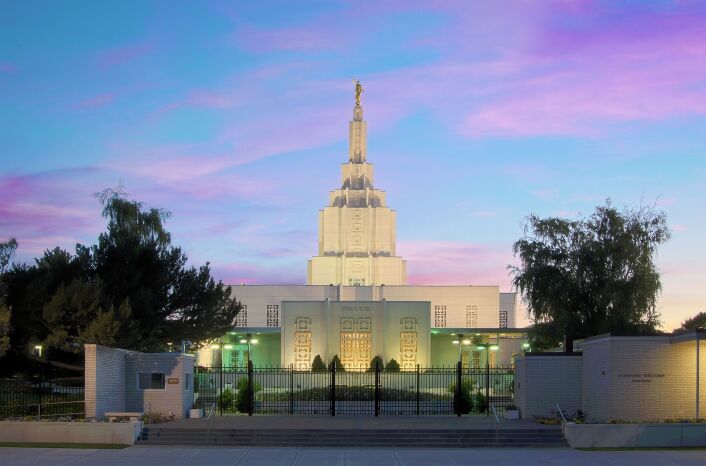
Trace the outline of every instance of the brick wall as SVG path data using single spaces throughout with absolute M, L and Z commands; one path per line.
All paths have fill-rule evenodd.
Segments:
M 583 404 L 586 415 L 600 419 L 645 420 L 660 420 L 674 418 L 695 418 L 696 396 L 696 350 L 695 341 L 674 341 L 670 336 L 646 337 L 606 337 L 584 342 Z M 700 402 L 702 407 L 706 401 L 706 346 L 702 343 L 700 355 Z
M 141 412 L 150 402 L 152 411 L 166 414 L 172 413 L 178 418 L 184 417 L 193 403 L 193 388 L 194 356 L 177 353 L 142 353 L 92 344 L 85 345 L 85 397 L 87 418 L 103 418 L 106 412 Z M 138 390 L 137 380 L 138 372 L 160 372 L 165 374 L 165 389 L 156 389 Z M 192 374 L 189 389 L 184 386 L 186 373 Z
M 560 353 L 550 355 L 528 354 L 517 357 L 515 361 L 515 401 L 522 417 L 526 419 L 535 416 L 553 416 L 557 411 L 556 406 L 557 402 L 565 413 L 573 414 L 576 410 L 581 409 L 582 356 L 578 355 L 567 355 Z
M 127 358 L 125 382 L 126 406 L 128 411 L 142 411 L 149 404 L 152 412 L 159 413 L 166 415 L 173 414 L 177 418 L 186 417 L 186 411 L 193 405 L 193 375 L 190 389 L 186 390 L 184 386 L 186 372 L 193 374 L 194 360 L 193 356 L 174 353 L 137 353 Z M 165 389 L 152 389 L 138 390 L 138 375 L 141 372 L 165 373 Z
M 130 352 L 125 350 L 112 348 L 94 344 L 86 344 L 85 349 L 85 392 L 86 418 L 102 418 L 105 412 L 125 410 L 125 359 Z

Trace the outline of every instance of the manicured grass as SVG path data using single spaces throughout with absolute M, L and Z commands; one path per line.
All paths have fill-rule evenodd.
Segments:
M 121 449 L 128 448 L 130 445 L 114 444 L 92 443 L 48 443 L 40 442 L 36 443 L 28 442 L 0 442 L 0 448 L 4 447 L 23 448 L 62 448 L 85 449 Z
M 576 448 L 576 450 L 585 451 L 677 451 L 700 450 L 706 450 L 706 446 L 701 446 L 697 447 L 636 447 L 614 448 L 603 447 L 595 448 Z

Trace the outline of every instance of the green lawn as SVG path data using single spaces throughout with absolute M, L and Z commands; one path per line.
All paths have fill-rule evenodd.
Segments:
M 114 444 L 92 443 L 48 443 L 40 442 L 36 443 L 28 442 L 0 442 L 0 447 L 29 448 L 62 448 L 85 449 L 121 449 L 128 448 L 130 445 Z

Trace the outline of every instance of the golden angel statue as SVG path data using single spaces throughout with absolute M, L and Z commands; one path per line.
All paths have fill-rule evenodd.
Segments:
M 353 81 L 355 85 L 355 92 L 356 106 L 360 106 L 361 105 L 360 100 L 361 95 L 363 92 L 363 87 L 360 82 L 360 81 L 354 78 Z

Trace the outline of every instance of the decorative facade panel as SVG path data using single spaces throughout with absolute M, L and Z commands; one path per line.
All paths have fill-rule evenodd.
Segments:
M 508 326 L 508 312 L 506 311 L 500 310 L 499 313 L 499 328 L 507 328 Z
M 435 305 L 434 308 L 434 327 L 446 327 L 446 305 Z
M 242 305 L 242 309 L 238 313 L 236 316 L 235 323 L 235 327 L 247 327 L 247 305 Z
M 417 318 L 400 318 L 400 366 L 402 371 L 411 370 L 415 370 L 417 365 L 418 345 Z
M 311 331 L 312 319 L 309 317 L 297 317 L 295 320 L 294 345 L 294 370 L 307 371 L 311 369 L 311 362 L 312 344 Z
M 266 323 L 267 327 L 279 327 L 279 305 L 267 305 L 266 310 Z
M 466 328 L 477 328 L 478 324 L 478 307 L 475 305 L 466 306 Z
M 346 370 L 353 371 L 357 370 L 362 371 L 368 369 L 372 358 L 372 320 L 368 317 L 342 317 L 339 324 L 340 334 L 340 360 Z

